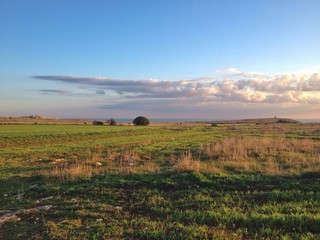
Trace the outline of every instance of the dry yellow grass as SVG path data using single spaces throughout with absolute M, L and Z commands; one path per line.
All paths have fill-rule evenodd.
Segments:
M 193 155 L 191 151 L 186 151 L 171 159 L 171 170 L 176 171 L 217 172 L 257 172 L 267 174 L 297 174 L 307 171 L 320 171 L 320 142 L 308 139 L 290 139 L 283 137 L 272 138 L 270 137 L 238 137 L 232 136 L 215 143 L 207 144 L 199 147 Z M 80 178 L 88 179 L 95 175 L 102 174 L 141 173 L 153 173 L 162 171 L 159 163 L 146 156 L 141 156 L 131 152 L 114 153 L 109 151 L 106 154 L 101 148 L 97 148 L 92 151 L 88 149 L 86 155 L 86 159 L 75 159 L 61 163 L 48 170 L 43 170 L 40 172 L 48 181 L 61 182 L 73 181 Z
M 303 140 L 280 138 L 271 138 L 265 137 L 261 138 L 249 137 L 228 137 L 217 143 L 205 145 L 199 148 L 200 153 L 210 160 L 206 161 L 215 162 L 215 166 L 222 170 L 227 169 L 237 171 L 258 171 L 264 173 L 278 174 L 283 173 L 298 173 L 302 171 L 320 171 L 320 142 L 305 139 Z
M 93 153 L 89 148 L 87 151 L 87 155 L 85 159 L 74 159 L 59 163 L 49 169 L 39 171 L 39 173 L 44 176 L 47 182 L 65 182 L 74 181 L 78 179 L 90 179 L 92 176 L 102 174 L 111 174 L 134 173 L 151 173 L 160 172 L 160 166 L 155 162 L 150 160 L 146 161 L 147 160 L 142 161 L 138 155 L 130 153 L 124 153 L 121 155 L 118 153 L 113 153 L 109 152 L 103 156 L 102 154 L 102 150 L 97 148 Z
M 189 151 L 182 153 L 179 157 L 173 168 L 177 171 L 188 171 L 190 170 L 198 172 L 200 171 L 201 162 L 198 160 L 193 158 L 192 153 Z

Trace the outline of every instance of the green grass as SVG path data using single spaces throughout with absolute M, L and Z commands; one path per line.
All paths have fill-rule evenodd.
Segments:
M 25 197 L 22 201 L 16 202 L 9 191 L 8 199 L 2 199 L 1 204 L 2 208 L 7 209 L 29 208 L 33 206 L 36 199 L 53 196 L 53 198 L 42 203 L 56 206 L 48 213 L 29 216 L 22 216 L 22 220 L 18 222 L 5 224 L 0 231 L 3 236 L 10 236 L 10 239 L 31 238 L 36 235 L 40 239 L 190 239 L 318 239 L 320 235 L 320 173 L 290 177 L 249 175 L 245 174 L 224 176 L 191 172 L 183 173 L 116 175 L 98 176 L 88 180 L 82 180 L 62 185 L 42 185 L 33 190 L 28 190 L 28 186 L 33 183 L 26 183 L 24 191 Z M 115 210 L 118 205 L 121 210 Z
M 0 217 L 8 211 L 14 212 L 20 209 L 28 209 L 49 204 L 55 205 L 51 210 L 28 214 L 20 214 L 21 221 L 5 222 L 0 228 L 0 239 L 320 239 L 320 136 L 314 131 L 320 128 L 319 125 L 282 125 L 247 125 L 214 127 L 202 126 L 173 126 L 145 127 L 123 126 L 111 127 L 103 126 L 51 125 L 0 125 Z M 65 158 L 66 170 L 78 164 L 90 166 L 98 160 L 107 166 L 111 160 L 118 163 L 127 154 L 136 156 L 138 163 L 131 171 L 120 170 L 121 165 L 113 165 L 115 171 L 105 168 L 89 177 L 80 175 L 77 179 L 60 182 L 46 177 L 56 167 L 55 159 Z M 187 171 L 177 167 L 185 152 L 189 152 L 193 162 L 198 162 L 200 167 L 197 171 Z M 154 168 L 145 168 L 150 162 L 160 167 L 160 172 Z M 23 194 L 22 198 L 18 199 L 18 194 Z M 187 165 L 190 159 L 184 159 Z
M 30 158 L 27 160 L 33 160 L 38 157 L 46 157 L 55 154 L 65 154 L 69 155 L 77 153 L 82 153 L 85 149 L 101 146 L 106 149 L 112 149 L 119 150 L 119 147 L 127 149 L 132 149 L 136 151 L 148 152 L 157 151 L 163 147 L 167 153 L 174 152 L 177 148 L 186 149 L 190 146 L 198 144 L 212 138 L 216 138 L 215 134 L 218 130 L 201 127 L 191 128 L 181 127 L 112 127 L 90 126 L 40 125 L 42 126 L 30 125 L 13 126 L 11 125 L 0 126 L 1 141 L 0 145 L 1 149 L 1 155 L 5 157 L 16 158 Z

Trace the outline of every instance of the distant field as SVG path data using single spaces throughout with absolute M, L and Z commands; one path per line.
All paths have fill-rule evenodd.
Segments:
M 32 125 L 30 124 L 41 125 L 49 125 L 47 124 L 54 125 L 92 125 L 94 120 L 98 120 L 104 122 L 109 119 L 67 119 L 53 118 L 49 118 L 38 116 L 40 117 L 35 117 L 29 116 L 31 117 L 0 117 L 0 125 L 9 125 L 7 124 L 16 125 L 27 124 Z M 151 126 L 175 125 L 179 124 L 188 125 L 208 125 L 208 123 L 206 122 L 199 122 L 195 123 L 195 121 L 191 121 L 187 122 L 182 120 L 180 121 L 172 119 L 162 120 L 158 119 L 154 121 L 151 118 Z M 117 125 L 128 125 L 126 126 L 132 125 L 132 123 L 134 119 L 115 119 L 117 123 Z
M 0 125 L 0 239 L 320 239 L 320 124 L 276 123 L 262 123 L 223 124 L 213 128 L 207 124 L 173 124 L 143 127 L 127 126 L 59 125 Z M 20 220 L 15 219 L 1 223 L 1 216 L 22 209 L 30 209 L 43 205 L 54 205 L 51 210 L 32 213 L 25 211 L 16 213 Z

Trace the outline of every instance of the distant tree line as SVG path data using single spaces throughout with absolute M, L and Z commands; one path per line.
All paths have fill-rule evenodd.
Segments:
M 146 126 L 150 124 L 150 120 L 147 118 L 143 116 L 138 116 L 133 120 L 133 124 L 137 126 Z M 112 118 L 105 121 L 95 120 L 93 121 L 93 125 L 104 125 L 115 126 L 117 125 L 117 121 L 116 123 L 115 119 Z
M 112 118 L 110 119 L 109 119 L 104 122 L 99 120 L 95 120 L 93 121 L 93 125 L 108 125 L 113 126 L 117 125 L 117 122 Z

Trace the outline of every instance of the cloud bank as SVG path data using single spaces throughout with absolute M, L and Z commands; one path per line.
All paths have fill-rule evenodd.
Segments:
M 41 89 L 42 94 L 48 94 L 69 97 L 74 97 L 86 104 L 91 104 L 92 109 L 96 109 L 97 114 L 105 114 L 106 110 L 113 115 L 124 117 L 139 114 L 144 114 L 158 118 L 190 118 L 207 119 L 217 115 L 221 118 L 240 118 L 270 116 L 279 115 L 298 118 L 320 118 L 320 73 L 312 73 L 290 74 L 286 73 L 280 74 L 272 74 L 257 72 L 242 72 L 233 68 L 213 72 L 212 76 L 187 79 L 182 79 L 175 81 L 152 79 L 119 79 L 103 77 L 86 77 L 55 75 L 42 75 L 34 76 L 35 79 L 60 83 L 72 90 L 72 92 L 58 89 Z
M 112 91 L 117 94 L 130 101 L 134 99 L 148 99 L 177 100 L 194 99 L 193 103 L 203 104 L 217 102 L 232 102 L 255 103 L 299 103 L 320 104 L 320 73 L 306 74 L 281 74 L 275 75 L 250 72 L 241 72 L 233 69 L 231 75 L 224 75 L 220 77 L 214 76 L 201 78 L 178 80 L 180 81 L 156 80 L 152 79 L 148 80 L 127 80 L 98 77 L 86 77 L 64 76 L 46 75 L 48 76 L 35 76 L 35 78 L 43 80 L 57 81 L 71 84 L 86 85 L 92 88 L 96 88 L 95 93 L 101 95 L 105 95 L 107 91 Z M 42 89 L 42 93 L 52 93 L 69 94 L 69 91 Z

